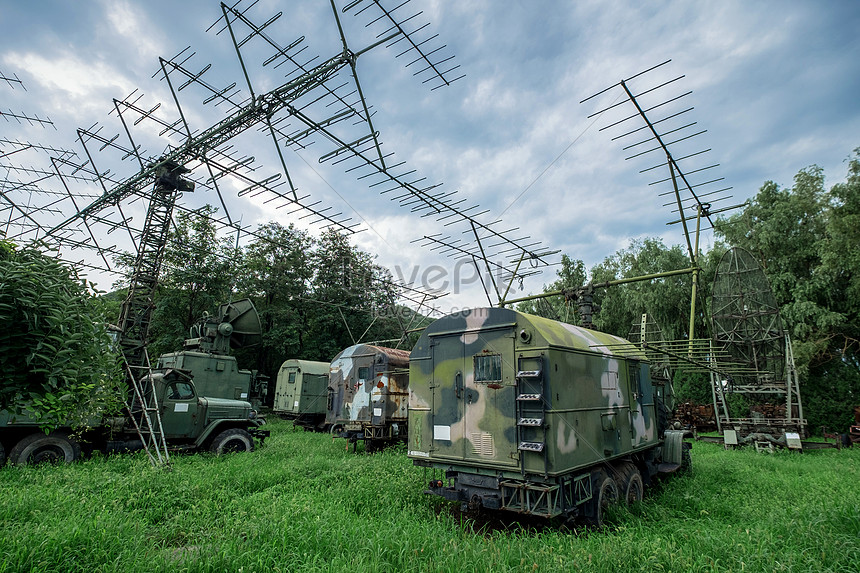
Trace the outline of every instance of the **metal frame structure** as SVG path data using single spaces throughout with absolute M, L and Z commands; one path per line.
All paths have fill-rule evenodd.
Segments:
M 719 430 L 734 429 L 742 438 L 756 433 L 779 437 L 783 432 L 795 432 L 806 438 L 806 422 L 804 418 L 797 374 L 789 335 L 784 330 L 778 307 L 766 276 L 753 256 L 745 249 L 733 248 L 722 256 L 714 282 L 712 298 L 712 330 L 715 343 L 725 349 L 735 367 L 724 367 L 716 360 L 718 370 L 710 372 L 716 419 Z M 739 394 L 747 397 L 752 408 L 750 416 L 737 416 L 732 413 L 726 396 L 731 394 Z M 773 402 L 781 397 L 785 401 L 782 406 Z

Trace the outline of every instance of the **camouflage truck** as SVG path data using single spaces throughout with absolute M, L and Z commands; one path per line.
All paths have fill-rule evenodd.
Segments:
M 689 444 L 683 442 L 684 432 L 666 429 L 666 414 L 650 378 L 648 361 L 634 345 L 619 337 L 503 308 L 480 308 L 450 315 L 434 322 L 423 332 L 411 354 L 410 374 L 408 454 L 415 465 L 427 468 L 431 478 L 428 492 L 461 503 L 464 509 L 482 508 L 601 524 L 606 507 L 615 501 L 632 502 L 642 498 L 644 489 L 658 474 L 689 467 Z
M 254 450 L 255 438 L 263 440 L 270 433 L 259 428 L 262 423 L 248 401 L 200 396 L 188 372 L 167 369 L 152 375 L 164 434 L 168 447 L 174 451 L 210 451 L 216 453 Z M 89 428 L 83 430 L 61 427 L 47 435 L 34 420 L 2 411 L 0 415 L 0 466 L 4 461 L 7 451 L 9 463 L 19 465 L 44 462 L 73 462 L 81 456 L 82 451 L 98 450 L 107 453 L 136 450 L 144 447 L 135 428 L 133 417 L 140 416 L 138 411 L 126 416 L 107 417 L 90 421 Z
M 345 349 L 334 358 L 330 366 L 326 422 L 330 427 L 332 436 L 346 438 L 350 443 L 365 442 L 365 449 L 369 451 L 406 438 L 407 432 L 408 389 L 409 383 L 409 352 L 402 350 L 363 344 L 358 344 Z
M 277 376 L 273 407 L 273 412 L 288 420 L 292 420 L 294 424 L 309 430 L 324 430 L 327 410 L 330 363 L 293 359 L 289 359 L 282 364 Z

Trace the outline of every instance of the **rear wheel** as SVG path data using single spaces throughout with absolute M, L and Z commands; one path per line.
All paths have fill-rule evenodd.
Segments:
M 215 436 L 209 448 L 211 452 L 219 455 L 234 452 L 250 452 L 254 450 L 254 443 L 253 438 L 249 432 L 244 429 L 238 428 L 232 428 L 224 431 Z
M 620 463 L 617 469 L 616 483 L 618 487 L 620 501 L 628 506 L 641 501 L 644 495 L 644 483 L 640 472 L 636 466 L 630 462 Z
M 63 432 L 53 432 L 50 434 L 36 433 L 28 435 L 19 441 L 12 449 L 9 454 L 10 463 L 21 466 L 30 464 L 49 463 L 67 463 L 75 461 L 80 458 L 81 450 L 80 445 L 73 439 Z
M 615 480 L 607 474 L 604 470 L 600 470 L 595 481 L 596 489 L 595 494 L 591 501 L 593 505 L 593 513 L 585 519 L 586 524 L 598 528 L 603 527 L 605 518 L 610 507 L 618 502 L 618 487 Z

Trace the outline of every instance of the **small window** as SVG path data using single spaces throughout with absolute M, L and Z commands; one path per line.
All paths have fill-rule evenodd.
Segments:
M 358 370 L 358 378 L 361 380 L 368 380 L 370 377 L 370 368 L 368 367 L 360 367 Z
M 502 366 L 501 355 L 476 355 L 474 358 L 474 382 L 502 382 Z
M 294 371 L 292 372 L 290 372 L 288 376 L 288 383 L 292 384 L 295 383 L 296 376 L 296 372 Z
M 192 386 L 185 382 L 172 382 L 167 389 L 167 395 L 169 399 L 180 400 L 184 400 L 194 398 L 194 391 Z

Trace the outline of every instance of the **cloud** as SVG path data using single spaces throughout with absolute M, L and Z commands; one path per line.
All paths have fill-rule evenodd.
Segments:
M 799 1 L 750 3 L 732 0 L 717 3 L 560 1 L 458 2 L 415 0 L 409 6 L 422 10 L 467 76 L 449 87 L 430 92 L 394 54 L 381 48 L 360 56 L 358 67 L 364 91 L 387 151 L 427 180 L 491 211 L 481 221 L 504 217 L 499 228 L 521 227 L 522 232 L 591 265 L 627 246 L 632 237 L 661 236 L 670 245 L 683 241 L 679 229 L 664 225 L 673 216 L 660 186 L 649 186 L 658 171 L 638 173 L 660 154 L 626 162 L 625 142 L 611 140 L 619 131 L 601 130 L 609 118 L 587 119 L 601 104 L 579 100 L 670 57 L 673 63 L 630 84 L 641 91 L 675 76 L 687 76 L 665 91 L 642 99 L 655 103 L 665 96 L 690 90 L 691 120 L 707 132 L 689 144 L 712 149 L 709 158 L 739 201 L 753 195 L 767 178 L 789 185 L 796 170 L 813 163 L 821 164 L 831 183 L 844 177 L 844 158 L 859 144 L 860 122 L 856 95 L 860 86 L 860 4 L 834 1 L 825 9 Z M 4 8 L 7 21 L 31 21 L 26 33 L 13 28 L 1 39 L 3 72 L 16 72 L 32 86 L 29 103 L 0 86 L 3 107 L 22 106 L 51 116 L 60 126 L 57 138 L 74 139 L 74 127 L 104 121 L 114 133 L 123 128 L 106 115 L 113 99 L 137 89 L 147 94 L 141 104 L 146 110 L 161 101 L 157 116 L 169 122 L 179 117 L 166 83 L 150 77 L 160 56 L 170 57 L 190 43 L 197 54 L 186 66 L 195 71 L 213 63 L 203 79 L 218 87 L 245 81 L 228 35 L 203 32 L 221 14 L 218 2 L 104 1 L 97 3 L 51 4 L 51 11 L 31 2 Z M 462 233 L 461 226 L 443 227 L 431 217 L 421 218 L 336 166 L 320 165 L 316 159 L 330 148 L 324 141 L 309 149 L 284 155 L 299 192 L 367 223 L 368 229 L 354 239 L 390 268 L 427 269 L 439 264 L 453 277 L 456 262 L 409 241 L 433 233 Z M 307 59 L 319 54 L 317 63 L 338 53 L 342 46 L 327 3 L 297 1 L 266 32 L 283 46 L 304 35 Z M 308 226 L 308 220 L 289 216 L 258 199 L 237 199 L 235 184 L 225 189 L 232 216 L 252 225 L 272 219 Z M 273 50 L 263 42 L 250 42 L 242 49 L 256 91 L 284 83 L 287 69 L 259 65 Z M 261 177 L 280 171 L 280 162 L 268 137 L 245 133 L 231 142 L 239 155 L 254 155 Z M 203 129 L 220 121 L 229 110 L 202 105 L 205 90 L 190 87 L 179 96 L 191 129 Z M 374 33 L 361 27 L 364 19 L 347 14 L 341 18 L 353 48 L 367 46 Z M 136 125 L 135 136 L 154 155 L 167 144 L 154 123 Z M 469 284 L 439 304 L 488 304 L 480 285 Z M 275 0 L 261 0 L 249 14 L 260 24 L 284 7 Z M 201 191 L 183 197 L 183 205 L 219 204 L 214 194 Z M 536 290 L 554 278 L 552 270 L 526 282 L 526 289 Z M 115 175 L 133 172 L 133 163 L 114 168 Z M 623 100 L 620 89 L 604 103 Z

